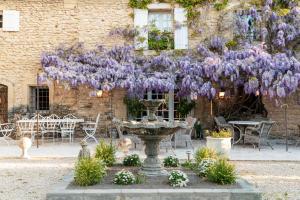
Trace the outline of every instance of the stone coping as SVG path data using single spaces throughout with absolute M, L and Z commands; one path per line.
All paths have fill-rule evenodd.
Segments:
M 85 189 L 83 186 L 82 189 L 67 189 L 69 184 L 73 181 L 73 174 L 71 173 L 63 178 L 63 181 L 55 186 L 53 190 L 47 193 L 46 200 L 94 200 L 98 199 L 111 200 L 169 200 L 207 200 L 211 199 L 226 200 L 258 200 L 262 199 L 261 193 L 245 180 L 240 178 L 237 181 L 241 188 L 239 189 L 190 189 L 186 188 L 162 189 L 98 189 Z

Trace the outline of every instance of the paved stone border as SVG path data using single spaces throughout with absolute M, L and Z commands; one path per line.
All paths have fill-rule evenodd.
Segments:
M 186 188 L 172 189 L 83 189 L 67 189 L 68 186 L 73 179 L 73 175 L 71 174 L 64 177 L 63 182 L 55 186 L 54 190 L 48 193 L 46 199 L 49 200 L 116 200 L 258 200 L 262 199 L 261 193 L 250 184 L 246 181 L 242 179 L 238 179 L 237 181 L 241 187 L 241 189 L 190 189 Z

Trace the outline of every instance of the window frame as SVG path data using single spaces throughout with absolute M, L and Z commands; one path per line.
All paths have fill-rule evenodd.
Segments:
M 50 109 L 50 90 L 48 86 L 29 86 L 29 108 L 32 112 L 39 111 L 44 112 L 48 112 Z M 45 90 L 47 91 L 44 91 Z M 37 99 L 38 98 L 40 99 Z
M 0 29 L 4 28 L 3 27 L 3 10 L 0 10 Z

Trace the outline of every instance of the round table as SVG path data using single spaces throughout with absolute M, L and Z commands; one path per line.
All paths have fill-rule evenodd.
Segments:
M 261 123 L 257 121 L 228 121 L 228 124 L 231 124 L 233 127 L 238 129 L 240 134 L 239 133 L 239 137 L 234 143 L 234 144 L 238 143 L 243 137 L 243 144 L 244 142 L 244 137 L 246 133 L 245 134 L 245 129 L 250 126 L 257 126 Z

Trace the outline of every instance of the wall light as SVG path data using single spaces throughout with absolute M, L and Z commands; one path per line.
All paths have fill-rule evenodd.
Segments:
M 255 96 L 259 96 L 260 94 L 259 90 L 257 90 L 255 94 Z
M 219 98 L 221 99 L 225 98 L 225 91 L 220 91 L 219 94 Z
M 102 90 L 98 90 L 96 93 L 97 97 L 102 97 L 103 93 L 103 91 Z

